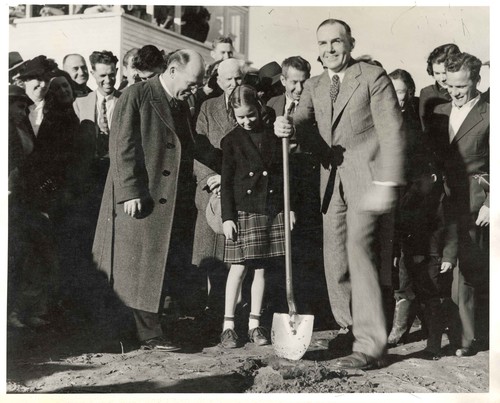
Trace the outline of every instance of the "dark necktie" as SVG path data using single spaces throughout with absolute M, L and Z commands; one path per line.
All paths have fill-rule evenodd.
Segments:
M 331 84 L 330 89 L 330 94 L 332 102 L 333 103 L 335 103 L 336 100 L 339 92 L 340 86 L 340 81 L 338 75 L 334 74 L 336 75 L 333 75 Z
M 101 104 L 101 111 L 99 119 L 99 127 L 102 133 L 109 134 L 109 126 L 108 124 L 107 113 L 106 98 L 104 98 Z
M 289 117 L 293 117 L 294 112 L 296 108 L 296 102 L 294 101 L 292 101 L 289 106 L 286 112 L 286 115 Z
M 180 110 L 180 103 L 177 99 L 173 98 L 171 98 L 170 102 L 170 106 L 173 112 L 179 112 Z

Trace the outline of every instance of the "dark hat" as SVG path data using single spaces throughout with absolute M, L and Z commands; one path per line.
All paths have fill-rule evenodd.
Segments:
M 259 78 L 261 83 L 266 84 L 271 86 L 280 80 L 280 78 L 282 71 L 281 66 L 277 62 L 273 61 L 263 66 L 259 70 Z
M 18 51 L 12 51 L 14 52 L 9 52 L 9 72 L 19 67 L 23 64 L 26 63 L 21 56 Z
M 213 231 L 217 234 L 224 234 L 222 218 L 221 213 L 221 199 L 216 194 L 212 194 L 207 205 L 206 212 L 206 216 L 207 222 Z
M 21 80 L 25 78 L 43 76 L 58 68 L 57 67 L 57 64 L 54 60 L 50 59 L 43 55 L 40 55 L 26 62 L 24 69 L 20 74 L 19 77 Z
M 33 104 L 33 102 L 26 94 L 24 89 L 18 86 L 14 85 L 9 85 L 9 100 L 21 100 L 27 103 L 28 106 L 32 104 Z

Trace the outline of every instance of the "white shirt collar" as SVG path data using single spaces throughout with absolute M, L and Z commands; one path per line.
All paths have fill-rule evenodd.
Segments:
M 480 94 L 478 91 L 478 95 L 460 107 L 456 106 L 454 102 L 452 100 L 452 109 L 460 110 L 464 109 L 469 111 L 476 105 L 480 98 Z
M 166 92 L 171 98 L 175 98 L 173 96 L 167 87 L 167 86 L 164 80 L 163 75 L 164 74 L 160 74 L 159 77 L 160 82 L 163 88 Z
M 329 69 L 327 69 L 327 71 L 331 82 L 333 76 L 336 75 L 340 78 L 339 79 L 340 83 L 342 83 L 347 67 L 347 64 L 342 71 L 338 72 L 335 72 Z
M 114 94 L 114 90 L 111 94 L 105 96 L 98 90 L 96 90 L 96 92 L 97 98 L 99 102 L 102 102 L 103 99 L 106 99 L 106 101 L 110 101 L 114 99 L 115 98 Z

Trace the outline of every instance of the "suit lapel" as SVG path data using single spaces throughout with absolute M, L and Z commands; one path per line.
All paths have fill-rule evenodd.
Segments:
M 176 133 L 175 126 L 173 119 L 171 114 L 170 107 L 165 91 L 162 86 L 158 76 L 150 80 L 146 83 L 149 85 L 152 91 L 152 97 L 150 101 L 151 105 L 160 118 L 163 122 L 172 132 Z
M 222 94 L 217 100 L 217 102 L 212 103 L 213 107 L 211 111 L 213 119 L 218 125 L 222 131 L 222 133 L 226 133 L 229 129 L 230 124 L 225 101 L 225 94 Z
M 362 74 L 358 63 L 354 63 L 349 67 L 347 69 L 340 87 L 340 90 L 336 101 L 334 105 L 333 111 L 332 126 L 334 126 L 340 115 L 346 106 L 349 100 L 352 96 L 354 92 L 359 85 L 359 81 L 355 78 Z
M 279 97 L 276 101 L 274 108 L 276 112 L 277 116 L 282 116 L 285 114 L 286 96 L 284 93 L 283 95 Z
M 463 122 L 454 138 L 452 142 L 457 142 L 465 135 L 484 119 L 485 110 L 485 106 L 484 102 L 481 98 L 478 102 L 469 113 Z
M 317 100 L 318 99 L 322 100 L 324 111 L 329 122 L 332 118 L 332 107 L 330 93 L 330 86 L 331 82 L 327 71 L 325 70 L 318 81 L 316 89 Z
M 95 90 L 86 97 L 82 98 L 83 105 L 82 112 L 83 116 L 79 119 L 82 121 L 86 119 L 90 120 L 95 123 L 97 123 L 97 96 Z

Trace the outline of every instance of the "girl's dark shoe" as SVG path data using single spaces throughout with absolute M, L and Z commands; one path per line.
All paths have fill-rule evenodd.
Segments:
M 267 332 L 265 328 L 264 328 L 260 326 L 257 327 L 249 330 L 248 335 L 250 343 L 251 342 L 259 346 L 262 346 L 270 344 L 269 337 L 267 336 Z
M 238 337 L 235 331 L 234 330 L 229 328 L 229 329 L 224 330 L 221 335 L 221 347 L 229 349 L 238 347 Z

